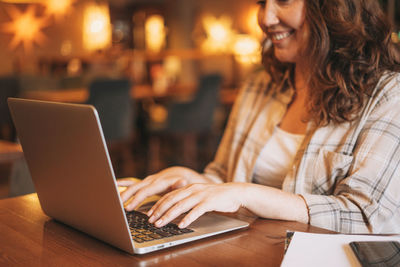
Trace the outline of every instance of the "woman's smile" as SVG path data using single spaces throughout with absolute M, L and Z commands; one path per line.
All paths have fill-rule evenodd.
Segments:
M 269 32 L 268 34 L 271 38 L 272 42 L 275 43 L 276 41 L 280 41 L 287 38 L 292 35 L 295 31 L 293 29 L 292 31 L 288 31 L 282 32 L 283 31 L 277 32 Z

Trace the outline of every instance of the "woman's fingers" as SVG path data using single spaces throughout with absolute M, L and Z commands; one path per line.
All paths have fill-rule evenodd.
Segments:
M 147 214 L 150 218 L 148 222 L 153 223 L 158 219 L 174 205 L 178 203 L 193 193 L 189 190 L 181 189 L 180 190 L 176 190 L 167 194 L 160 199 L 149 211 Z M 183 211 L 186 212 L 187 210 Z
M 122 202 L 124 203 L 129 200 L 132 196 L 133 195 L 140 189 L 148 184 L 148 181 L 144 180 L 143 181 L 136 183 L 131 184 L 133 185 L 127 186 L 129 187 L 120 194 Z
M 203 202 L 201 197 L 196 196 L 196 194 L 183 199 L 180 201 L 176 203 L 159 219 L 155 222 L 156 227 L 161 227 L 167 224 L 182 214 L 190 210 L 195 211 L 198 216 L 195 218 L 197 218 L 203 214 L 205 213 L 200 211 L 204 209 L 199 207 L 203 206 Z
M 149 176 L 142 181 L 137 183 L 130 179 L 122 179 L 117 182 L 118 186 L 125 187 L 127 189 L 120 193 L 121 199 L 124 203 L 129 202 L 125 207 L 127 210 L 131 210 L 135 208 L 144 200 L 150 196 L 167 192 L 181 188 L 185 186 L 190 182 L 191 183 L 195 180 L 202 181 L 203 177 L 196 172 L 186 168 L 182 167 L 172 167 L 159 172 L 159 173 Z
M 170 189 L 172 190 L 170 191 L 175 190 L 181 188 L 187 185 L 188 184 L 187 180 L 183 179 L 177 179 L 177 181 L 171 185 Z
M 168 182 L 167 181 L 161 182 L 163 181 L 157 181 L 149 183 L 148 184 L 136 190 L 133 197 L 129 203 L 126 207 L 126 210 L 130 211 L 134 209 L 142 202 L 148 197 L 165 192 L 170 186 Z
M 127 188 L 121 194 L 121 198 L 125 204 L 125 209 L 129 211 L 134 209 L 147 198 L 154 195 L 164 193 L 172 190 L 173 191 L 163 196 L 151 209 L 148 213 L 150 222 L 155 223 L 157 227 L 162 227 L 182 214 L 191 210 L 196 212 L 191 216 L 198 218 L 204 211 L 200 214 L 201 209 L 198 208 L 199 203 L 206 202 L 211 195 L 205 191 L 208 187 L 213 188 L 208 184 L 204 184 L 201 176 L 197 173 L 184 168 L 175 167 L 162 171 L 157 174 L 149 176 L 139 183 L 129 179 L 122 179 L 118 181 L 118 185 Z M 193 182 L 198 180 L 199 184 L 192 184 L 188 185 L 189 181 Z M 189 221 L 190 224 L 194 219 Z
M 136 183 L 137 183 L 139 182 L 131 179 L 119 179 L 118 181 L 117 179 L 117 184 L 118 186 L 127 187 L 132 185 Z
M 182 214 L 190 210 L 194 210 L 194 214 L 192 214 L 193 218 L 197 213 L 197 218 L 206 211 L 201 210 L 198 205 L 203 206 L 207 203 L 209 198 L 207 190 L 208 186 L 204 184 L 195 184 L 170 193 L 166 195 L 157 202 L 148 213 L 150 217 L 149 222 L 154 223 L 158 227 L 162 227 Z M 187 223 L 191 223 L 191 221 Z
M 162 227 L 182 214 L 186 212 L 190 211 L 182 220 L 179 224 L 180 229 L 186 227 L 206 212 L 212 211 L 231 212 L 237 211 L 241 205 L 241 202 L 237 200 L 238 196 L 240 193 L 241 185 L 229 184 L 220 185 L 210 184 L 193 184 L 169 193 L 159 200 L 151 209 L 148 213 L 150 217 L 149 222 L 154 223 L 158 227 Z
M 200 203 L 190 211 L 181 221 L 178 225 L 178 227 L 182 229 L 187 227 L 205 213 L 211 211 L 212 211 L 212 209 L 208 209 L 207 206 L 208 205 L 204 203 Z

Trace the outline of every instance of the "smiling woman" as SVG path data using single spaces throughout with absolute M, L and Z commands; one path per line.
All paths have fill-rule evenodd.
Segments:
M 376 0 L 270 0 L 260 1 L 259 24 L 273 46 L 262 54 L 266 71 L 254 74 L 243 87 L 235 104 L 215 158 L 201 174 L 182 167 L 173 167 L 152 175 L 137 183 L 127 180 L 121 180 L 118 185 L 127 187 L 121 196 L 128 210 L 132 210 L 148 196 L 163 193 L 165 194 L 148 213 L 151 222 L 158 226 L 163 226 L 181 214 L 188 212 L 179 225 L 184 228 L 206 212 L 212 211 L 233 212 L 243 206 L 260 217 L 304 222 L 343 233 L 400 233 L 400 194 L 400 171 L 398 167 L 400 156 L 400 111 L 397 107 L 400 100 L 400 65 L 394 55 L 391 39 L 391 26 Z

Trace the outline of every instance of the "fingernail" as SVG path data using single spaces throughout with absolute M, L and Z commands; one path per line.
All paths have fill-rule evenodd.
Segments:
M 149 222 L 152 223 L 155 221 L 155 216 L 151 216 L 149 219 Z
M 128 210 L 131 211 L 135 208 L 135 205 L 129 204 L 127 207 Z
M 154 213 L 152 212 L 154 211 L 150 210 L 147 212 L 147 216 L 150 217 L 152 217 L 150 216 Z
M 160 219 L 154 224 L 158 227 L 161 227 L 163 222 L 163 221 L 164 220 Z
M 180 222 L 178 226 L 180 229 L 181 227 L 181 229 L 186 227 L 184 222 Z

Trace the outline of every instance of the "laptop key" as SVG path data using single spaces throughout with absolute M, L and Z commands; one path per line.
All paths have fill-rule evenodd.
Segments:
M 180 232 L 185 233 L 190 233 L 194 231 L 192 229 L 184 228 L 185 229 L 180 229 Z
M 173 235 L 169 233 L 161 230 L 156 231 L 155 233 L 160 235 L 164 237 L 168 237 Z
M 155 239 L 159 239 L 163 237 L 162 236 L 157 234 L 150 234 L 149 236 Z
M 175 235 L 177 235 L 182 234 L 182 233 L 176 230 L 172 229 L 167 231 L 170 232 L 168 233 Z
M 156 227 L 152 224 L 148 222 L 149 217 L 141 212 L 131 211 L 126 213 L 129 224 L 130 231 L 132 236 L 135 241 L 140 243 L 177 235 L 193 232 L 193 230 L 186 228 L 181 230 L 176 224 L 170 223 L 163 227 L 159 228 Z
M 142 238 L 144 241 L 151 241 L 155 239 L 149 236 L 146 236 Z

